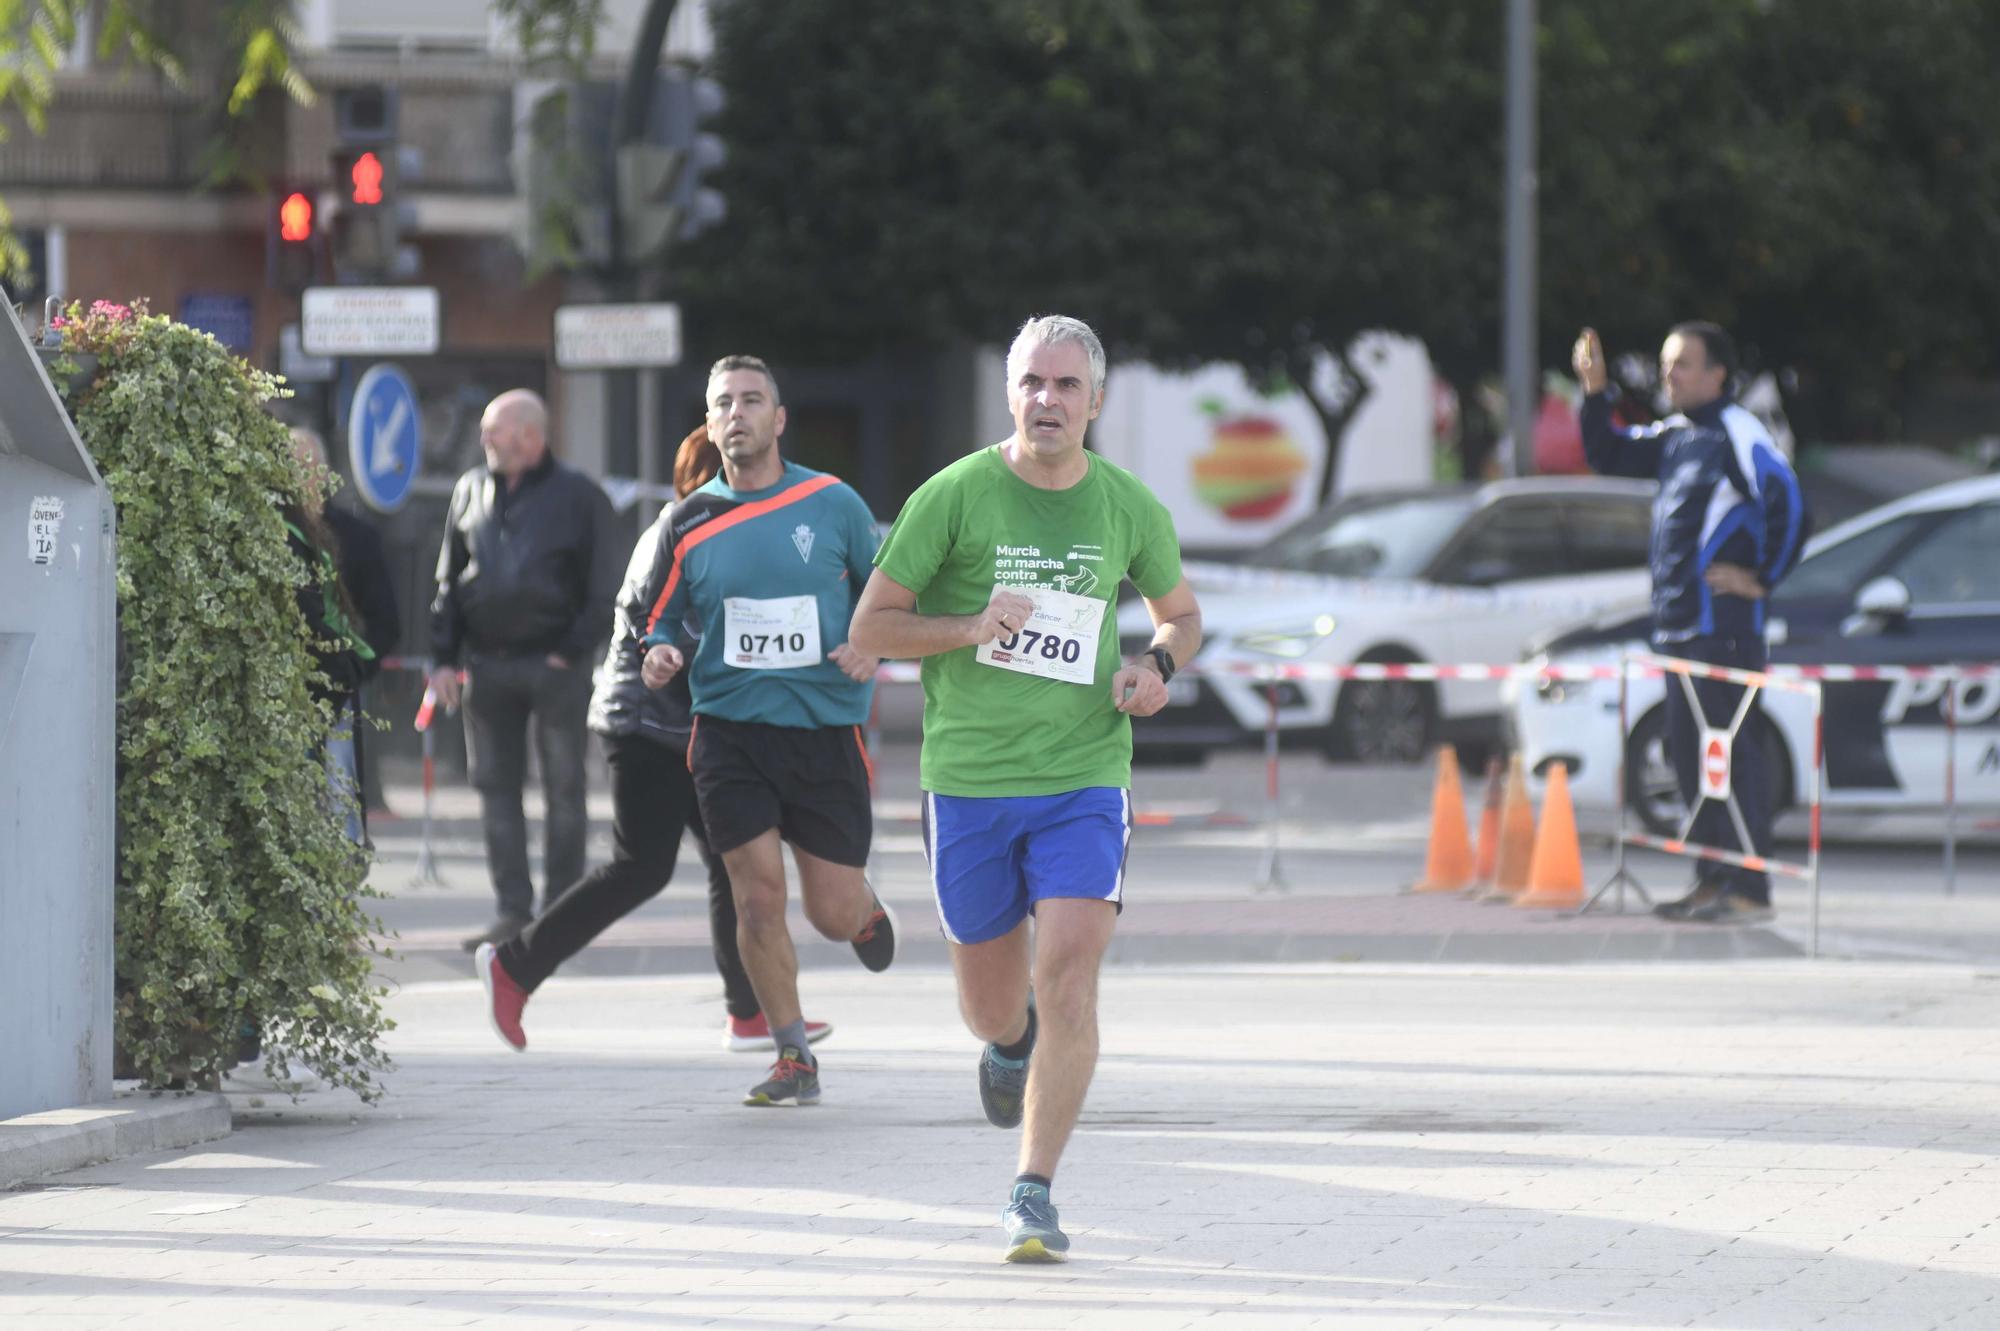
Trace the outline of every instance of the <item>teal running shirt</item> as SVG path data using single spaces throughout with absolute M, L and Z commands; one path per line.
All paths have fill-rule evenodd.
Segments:
M 686 648 L 685 626 L 701 633 L 688 668 L 693 713 L 727 720 L 803 728 L 861 725 L 868 719 L 874 684 L 854 682 L 826 655 L 847 640 L 853 610 L 870 573 L 878 541 L 872 516 L 856 491 L 834 477 L 788 462 L 778 483 L 756 491 L 734 491 L 721 474 L 677 504 L 661 530 L 643 603 L 649 607 L 642 648 L 669 642 Z

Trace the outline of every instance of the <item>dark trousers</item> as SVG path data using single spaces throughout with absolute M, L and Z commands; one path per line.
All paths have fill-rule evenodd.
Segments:
M 525 920 L 534 914 L 534 895 L 529 873 L 526 819 L 522 801 L 531 721 L 545 799 L 544 906 L 551 904 L 556 893 L 583 875 L 586 826 L 585 722 L 592 681 L 588 665 L 553 668 L 541 657 L 475 658 L 468 667 L 464 702 L 467 744 L 473 786 L 479 791 L 489 869 L 501 914 Z
M 1696 844 L 1765 857 L 1771 854 L 1770 790 L 1759 708 L 1754 704 L 1731 748 L 1731 790 L 1753 844 L 1745 848 L 1725 803 L 1711 799 L 1701 801 L 1688 839 Z M 1665 678 L 1669 755 L 1675 767 L 1678 789 L 1690 807 L 1696 807 L 1702 758 L 1700 726 L 1679 676 Z M 1654 644 L 1662 655 L 1749 670 L 1764 670 L 1768 652 L 1761 638 L 1702 637 Z M 1719 680 L 1690 680 L 1709 727 L 1726 730 L 1739 708 L 1745 687 Z M 1770 902 L 1769 877 L 1761 871 L 1703 861 L 1696 872 L 1701 880 L 1717 882 L 1736 894 L 1762 905 Z
M 661 891 L 672 877 L 684 828 L 692 834 L 707 871 L 710 925 L 716 967 L 723 981 L 729 1013 L 742 1019 L 756 1015 L 760 1008 L 737 947 L 737 919 L 730 884 L 721 856 L 711 852 L 698 816 L 693 784 L 681 749 L 636 735 L 604 738 L 613 802 L 613 860 L 573 884 L 531 926 L 499 949 L 502 962 L 515 981 L 530 992 L 606 928 Z

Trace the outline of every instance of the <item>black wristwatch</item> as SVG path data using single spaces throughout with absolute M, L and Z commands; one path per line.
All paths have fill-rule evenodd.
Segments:
M 1163 682 L 1170 681 L 1176 672 L 1177 668 L 1171 655 L 1165 648 L 1157 645 L 1149 648 L 1139 655 L 1153 658 Z

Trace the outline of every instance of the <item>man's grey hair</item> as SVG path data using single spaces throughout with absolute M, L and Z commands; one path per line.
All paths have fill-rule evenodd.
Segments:
M 1033 348 L 1075 342 L 1085 349 L 1090 368 L 1092 399 L 1103 393 L 1106 377 L 1106 357 L 1100 340 L 1090 326 L 1076 318 L 1060 315 L 1043 315 L 1030 318 L 1021 327 L 1008 351 L 1006 362 L 1010 384 L 1017 378 L 1017 366 Z

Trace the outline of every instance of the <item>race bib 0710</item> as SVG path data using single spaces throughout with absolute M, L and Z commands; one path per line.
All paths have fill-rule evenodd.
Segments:
M 1095 684 L 1095 669 L 1101 625 L 1106 603 L 1095 598 L 1044 588 L 1010 587 L 1033 600 L 1036 609 L 1016 633 L 978 646 L 974 657 L 981 664 L 1067 683 L 1089 686 Z
M 822 660 L 816 597 L 810 595 L 780 598 L 726 598 L 724 602 L 724 659 L 730 666 L 745 669 L 785 669 L 816 665 Z

